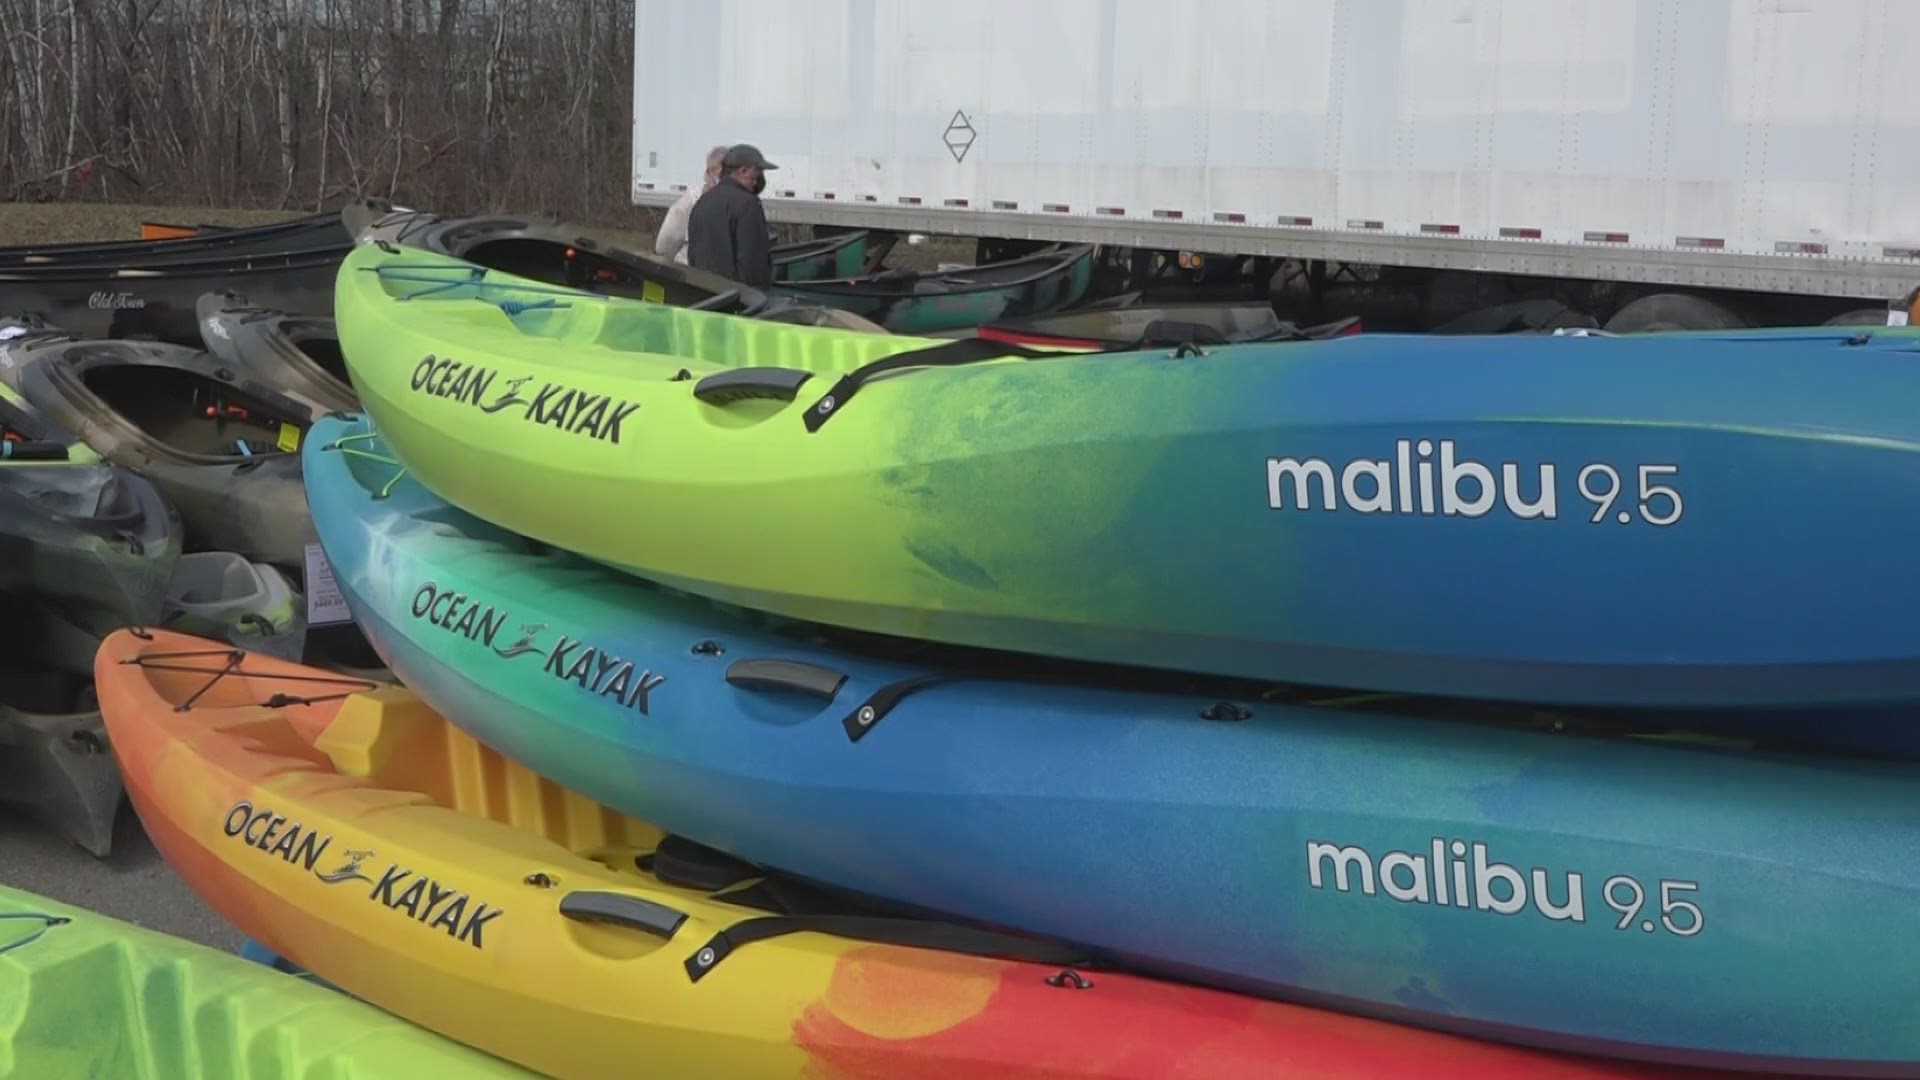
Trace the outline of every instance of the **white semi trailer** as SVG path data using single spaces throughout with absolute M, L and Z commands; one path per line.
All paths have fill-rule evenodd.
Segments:
M 778 164 L 765 197 L 773 221 L 1021 241 L 1087 241 L 1130 254 L 1199 253 L 1215 264 L 1303 267 L 1320 284 L 1355 266 L 1430 290 L 1471 277 L 1516 293 L 1553 285 L 1617 313 L 1628 300 L 1661 291 L 1698 298 L 1662 308 L 1667 323 L 1712 325 L 1723 307 L 1745 322 L 1772 322 L 1886 307 L 1920 283 L 1920 113 L 1905 57 L 1920 40 L 1920 3 L 1912 0 L 785 0 L 637 0 L 633 201 L 663 207 L 698 178 L 709 145 L 750 141 Z

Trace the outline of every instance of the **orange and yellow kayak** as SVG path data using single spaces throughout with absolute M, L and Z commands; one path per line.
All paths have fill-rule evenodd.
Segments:
M 99 698 L 134 806 L 168 861 L 213 907 L 260 943 L 345 991 L 472 1046 L 554 1076 L 654 1075 L 684 1077 L 1276 1077 L 1280 1076 L 1583 1077 L 1678 1075 L 1682 1072 L 1554 1055 L 1108 971 L 1062 965 L 1049 944 L 833 904 L 827 892 L 716 860 L 687 859 L 691 847 L 544 780 L 468 738 L 411 694 L 184 635 L 130 628 L 108 637 L 95 658 Z

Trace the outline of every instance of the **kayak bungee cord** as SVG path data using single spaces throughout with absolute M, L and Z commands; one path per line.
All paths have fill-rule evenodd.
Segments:
M 210 679 L 174 708 L 174 712 L 190 712 L 197 701 L 228 675 L 238 674 L 250 653 L 242 649 L 211 649 L 148 653 L 122 660 L 120 664 L 158 671 L 209 675 Z M 351 688 L 337 693 L 313 695 L 294 695 L 275 693 L 263 701 L 249 704 L 263 708 L 282 708 L 290 706 L 310 705 L 347 699 L 355 694 L 379 689 L 378 683 L 344 676 L 298 674 L 278 672 L 271 677 L 276 681 L 317 683 Z M 218 668 L 191 666 L 153 661 L 184 660 L 225 656 L 226 663 Z M 139 628 L 128 628 L 135 636 L 151 639 L 151 635 Z
M 37 920 L 43 924 L 24 937 L 17 940 L 0 945 L 0 955 L 35 942 L 51 928 L 68 924 L 73 920 L 66 917 L 49 915 L 36 912 L 0 912 L 0 920 Z
M 374 495 L 374 499 L 385 499 L 400 480 L 407 475 L 406 467 L 395 458 L 349 447 L 344 444 L 352 441 L 372 442 L 378 435 L 370 430 L 365 433 L 345 436 L 324 447 L 323 451 L 338 451 L 345 456 L 356 457 L 382 464 L 393 466 L 397 471 Z

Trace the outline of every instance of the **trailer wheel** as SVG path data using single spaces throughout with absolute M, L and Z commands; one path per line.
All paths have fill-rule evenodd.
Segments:
M 1834 326 L 1877 325 L 1882 326 L 1887 325 L 1887 308 L 1864 308 L 1843 313 L 1826 320 L 1825 325 Z
M 1747 322 L 1725 307 L 1711 300 L 1683 294 L 1652 294 L 1633 301 L 1621 308 L 1605 325 L 1604 329 L 1611 333 L 1628 333 L 1662 331 L 1734 329 L 1747 328 Z

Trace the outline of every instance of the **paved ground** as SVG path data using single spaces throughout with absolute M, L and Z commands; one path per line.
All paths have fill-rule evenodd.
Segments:
M 104 861 L 8 810 L 0 809 L 0 883 L 40 894 L 162 932 L 174 934 L 227 951 L 237 950 L 244 937 L 203 903 L 167 866 L 145 835 L 131 809 L 123 804 L 112 855 Z

